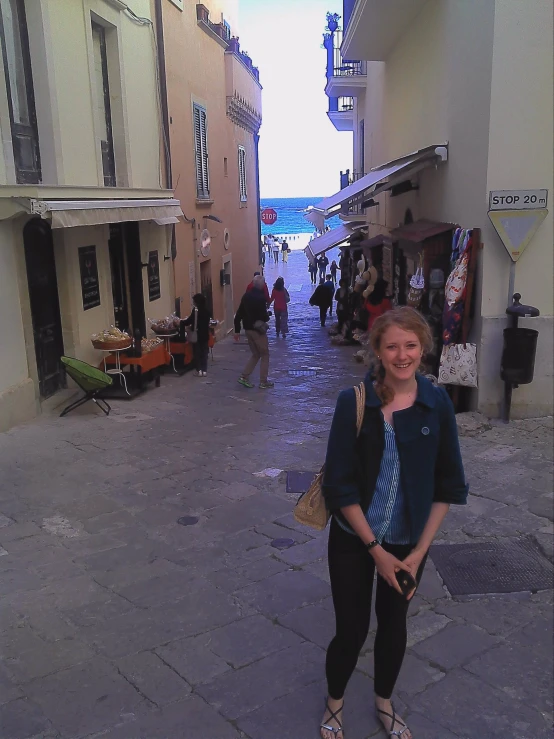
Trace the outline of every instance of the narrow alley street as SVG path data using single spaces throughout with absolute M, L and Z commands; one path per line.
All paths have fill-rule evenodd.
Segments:
M 270 332 L 272 390 L 253 389 L 242 388 L 236 381 L 249 354 L 245 339 L 217 343 L 207 378 L 164 376 L 161 383 L 130 403 L 115 401 L 109 418 L 88 405 L 62 419 L 54 412 L 0 435 L 0 586 L 1 592 L 0 737 L 4 739 L 306 739 L 317 738 L 324 697 L 324 650 L 333 632 L 333 615 L 325 557 L 327 535 L 297 526 L 291 513 L 297 494 L 287 492 L 287 472 L 314 472 L 322 463 L 337 392 L 361 380 L 365 369 L 352 358 L 355 348 L 333 346 L 308 301 L 312 289 L 303 252 L 292 252 L 289 263 L 267 268 L 268 285 L 283 274 L 291 296 L 289 337 L 283 341 Z M 409 618 L 409 646 L 395 701 L 416 739 L 545 739 L 552 736 L 552 582 L 536 592 L 451 597 L 430 560 Z M 472 494 L 468 507 L 450 511 L 437 543 L 509 542 L 523 536 L 545 555 L 552 556 L 552 419 L 514 422 L 507 427 L 470 417 L 461 426 L 463 455 Z M 372 633 L 347 692 L 344 718 L 346 739 L 385 737 L 372 710 Z

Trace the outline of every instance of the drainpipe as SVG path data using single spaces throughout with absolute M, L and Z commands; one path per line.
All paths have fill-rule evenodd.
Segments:
M 157 42 L 157 60 L 160 102 L 162 122 L 162 139 L 165 168 L 165 184 L 167 189 L 172 189 L 172 168 L 170 144 L 170 136 L 166 68 L 162 4 L 162 0 L 155 0 L 155 14 Z M 171 236 L 170 251 L 172 259 L 175 313 L 180 316 L 180 307 L 181 299 L 177 295 L 176 275 L 174 263 L 177 255 L 175 223 L 171 227 Z M 193 219 L 193 229 L 195 224 Z
M 259 134 L 256 132 L 253 136 L 254 139 L 255 155 L 256 183 L 257 191 L 257 203 L 258 225 L 258 265 L 262 264 L 261 247 L 261 204 L 260 187 L 259 164 Z

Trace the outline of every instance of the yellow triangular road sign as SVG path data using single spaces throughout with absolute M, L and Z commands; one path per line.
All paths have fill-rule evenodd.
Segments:
M 507 210 L 489 211 L 488 216 L 513 261 L 517 261 L 533 237 L 548 213 L 547 209 L 527 210 Z

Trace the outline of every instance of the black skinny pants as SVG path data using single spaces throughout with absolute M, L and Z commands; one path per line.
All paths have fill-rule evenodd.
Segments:
M 328 560 L 336 622 L 336 634 L 328 647 L 326 661 L 326 674 L 330 698 L 338 700 L 342 699 L 348 682 L 356 666 L 360 652 L 368 636 L 375 565 L 374 561 L 359 537 L 344 531 L 333 518 L 331 523 L 328 548 Z M 401 668 L 406 648 L 407 636 L 406 621 L 409 601 L 377 575 L 376 602 L 377 629 L 374 646 L 374 690 L 377 695 L 386 699 L 390 698 Z M 414 545 L 392 545 L 384 543 L 383 548 L 402 561 L 412 550 Z M 419 583 L 427 556 L 422 561 L 416 578 Z

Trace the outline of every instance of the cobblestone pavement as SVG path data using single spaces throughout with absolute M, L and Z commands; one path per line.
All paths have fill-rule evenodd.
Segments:
M 0 436 L 0 583 L 1 593 L 0 736 L 4 739 L 239 739 L 310 739 L 317 736 L 324 695 L 324 650 L 332 634 L 333 618 L 324 556 L 327 537 L 296 526 L 291 511 L 295 496 L 286 493 L 284 470 L 314 471 L 321 463 L 337 391 L 360 380 L 364 369 L 352 361 L 352 348 L 332 347 L 307 299 L 311 292 L 303 254 L 294 253 L 283 271 L 292 296 L 290 336 L 285 341 L 271 336 L 273 391 L 241 388 L 236 379 L 249 353 L 244 343 L 220 342 L 207 379 L 170 377 L 131 403 L 115 403 L 109 419 L 89 407 L 61 419 L 52 414 Z M 410 612 L 408 652 L 398 686 L 397 703 L 417 739 L 545 739 L 552 736 L 552 590 L 470 598 L 451 598 L 430 561 Z M 440 536 L 442 542 L 457 543 L 531 535 L 549 556 L 552 548 L 552 419 L 511 423 L 508 427 L 469 416 L 462 425 L 464 459 L 473 494 L 467 507 L 451 511 Z M 384 738 L 372 710 L 372 634 L 346 695 L 345 726 L 348 739 Z M 289 549 L 274 547 L 277 539 L 292 539 Z M 274 266 L 267 275 L 271 283 L 278 274 Z

